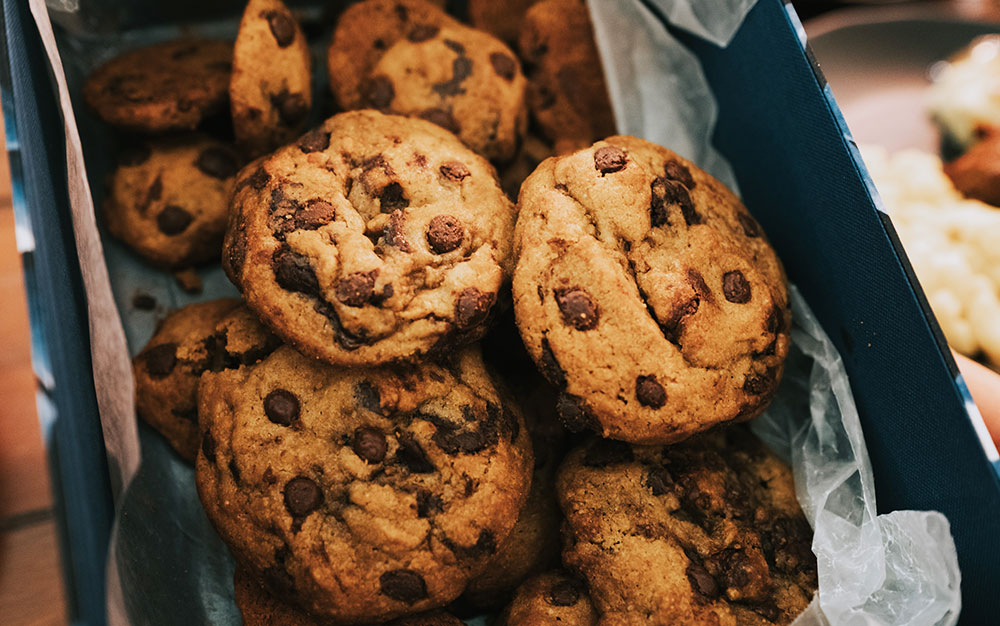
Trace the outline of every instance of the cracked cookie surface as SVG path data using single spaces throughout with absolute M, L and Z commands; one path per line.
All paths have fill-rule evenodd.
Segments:
M 105 63 L 89 76 L 83 88 L 84 100 L 104 121 L 121 128 L 139 132 L 156 133 L 175 130 L 192 130 L 206 117 L 223 109 L 228 95 L 228 87 L 232 64 L 233 45 L 229 42 L 206 39 L 179 39 L 129 51 Z
M 585 583 L 564 571 L 556 570 L 532 577 L 519 586 L 511 602 L 498 619 L 495 626 L 597 626 L 598 616 L 589 597 Z
M 291 11 L 279 0 L 251 0 L 244 11 L 233 53 L 233 68 L 229 89 L 234 134 L 238 143 L 255 155 L 265 153 L 292 141 L 303 132 L 312 103 L 310 55 L 305 36 Z
M 454 133 L 469 147 L 491 160 L 506 161 L 513 157 L 527 124 L 525 97 L 526 82 L 515 54 L 499 40 L 488 34 L 445 20 L 422 22 L 409 13 L 401 34 L 392 43 L 380 37 L 387 47 L 363 73 L 359 84 L 360 94 L 341 98 L 343 108 L 371 107 L 379 110 L 428 120 Z M 352 70 L 367 55 L 359 55 L 351 44 L 356 32 L 377 29 L 367 11 L 348 11 L 340 22 L 331 47 L 331 81 L 337 81 L 346 68 Z
M 734 426 L 670 446 L 638 446 L 595 438 L 569 454 L 559 473 L 557 491 L 567 522 L 563 557 L 565 565 L 585 576 L 602 624 L 632 624 L 754 626 L 791 623 L 808 605 L 817 587 L 816 560 L 811 551 L 812 531 L 798 505 L 791 471 L 743 426 Z
M 777 387 L 789 345 L 790 312 L 783 269 L 760 228 L 736 196 L 715 179 L 672 151 L 634 137 L 613 137 L 570 155 L 546 160 L 522 185 L 515 237 L 514 303 L 518 326 L 528 351 L 546 377 L 562 389 L 558 413 L 570 429 L 593 429 L 606 437 L 638 443 L 670 443 L 725 422 L 750 419 L 763 411 Z
M 499 187 L 492 167 L 452 136 L 429 122 L 368 111 L 340 113 L 289 146 L 246 167 L 238 177 L 224 249 L 223 266 L 248 303 L 279 335 L 303 352 L 332 363 L 367 365 L 413 359 L 478 339 L 485 330 L 500 291 L 511 273 L 510 250 L 515 209 Z
M 219 258 L 230 196 L 239 166 L 237 156 L 229 145 L 200 135 L 139 142 L 125 148 L 119 155 L 118 165 L 109 178 L 103 211 L 108 230 L 152 264 L 165 269 L 177 270 L 207 263 Z
M 519 411 L 501 399 L 474 347 L 459 351 L 449 363 L 367 369 L 330 367 L 303 356 L 286 345 L 255 366 L 204 376 L 198 394 L 203 439 L 197 462 L 197 488 L 207 514 L 239 563 L 263 581 L 270 591 L 311 613 L 346 622 L 374 622 L 440 607 L 459 595 L 469 579 L 479 574 L 511 530 L 527 495 L 532 463 L 531 445 Z
M 136 384 L 136 406 L 139 416 L 161 433 L 184 459 L 194 462 L 200 440 L 197 417 L 197 389 L 200 377 L 204 371 L 235 368 L 256 362 L 278 346 L 278 340 L 260 324 L 239 300 L 227 298 L 186 306 L 173 312 L 163 320 L 145 347 L 132 361 Z

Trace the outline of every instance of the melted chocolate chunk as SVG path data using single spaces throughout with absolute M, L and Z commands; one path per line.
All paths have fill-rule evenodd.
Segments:
M 325 150 L 329 147 L 330 139 L 330 133 L 321 131 L 317 129 L 304 135 L 299 139 L 298 146 L 303 153 L 313 153 Z
M 458 182 L 462 181 L 466 177 L 470 176 L 470 172 L 464 164 L 458 161 L 448 161 L 440 166 L 439 172 L 446 178 L 453 181 Z
M 689 190 L 694 189 L 696 184 L 691 174 L 689 169 L 678 161 L 671 160 L 666 162 L 664 166 L 664 173 L 666 178 L 680 182 L 685 187 Z
M 374 286 L 378 270 L 374 270 L 367 272 L 355 272 L 337 281 L 335 288 L 335 296 L 341 302 L 351 307 L 361 307 L 370 302 L 374 295 Z
M 283 12 L 275 11 L 271 11 L 266 14 L 266 18 L 268 22 L 269 28 L 276 42 L 280 48 L 288 47 L 294 41 L 296 33 L 295 23 L 291 17 Z
M 439 26 L 430 24 L 419 24 L 411 29 L 407 36 L 408 40 L 415 43 L 420 43 L 434 38 L 440 31 Z
M 594 156 L 595 168 L 603 175 L 620 171 L 626 167 L 627 163 L 627 156 L 624 150 L 614 146 L 604 146 L 595 151 Z
M 462 47 L 458 57 L 452 61 L 452 78 L 448 81 L 432 85 L 432 89 L 441 96 L 449 97 L 464 94 L 465 90 L 462 84 L 471 74 L 473 65 L 472 60 L 464 55 L 464 47 Z M 460 45 L 455 42 L 445 41 L 446 46 L 450 43 Z
M 500 52 L 490 53 L 489 60 L 495 71 L 500 77 L 509 82 L 513 80 L 517 71 L 517 64 L 515 60 L 508 55 Z
M 171 236 L 179 235 L 186 230 L 193 220 L 193 216 L 187 210 L 175 205 L 168 205 L 157 215 L 157 224 L 160 231 L 166 235 Z
M 397 438 L 399 446 L 394 459 L 396 463 L 401 465 L 408 469 L 411 473 L 421 474 L 432 473 L 436 471 L 435 467 L 431 462 L 422 446 L 410 435 L 406 433 L 398 433 Z
M 391 182 L 381 189 L 379 195 L 381 213 L 391 213 L 409 206 L 409 200 L 405 194 L 401 185 L 397 182 Z
M 722 282 L 723 292 L 726 300 L 733 303 L 742 304 L 750 301 L 751 297 L 751 290 L 750 285 L 741 271 L 736 270 L 724 273 Z
M 456 301 L 454 321 L 457 327 L 462 330 L 475 327 L 486 321 L 494 302 L 495 297 L 494 293 L 487 293 L 473 287 L 467 287 L 460 292 Z
M 365 91 L 365 99 L 368 104 L 375 108 L 382 110 L 388 109 L 395 97 L 394 85 L 390 78 L 384 75 L 377 75 L 370 80 Z
M 579 286 L 554 290 L 556 301 L 565 323 L 581 331 L 591 330 L 597 326 L 600 315 L 596 304 L 587 292 Z
M 222 180 L 232 177 L 237 173 L 239 168 L 235 156 L 227 150 L 216 147 L 210 147 L 201 152 L 196 162 L 196 167 L 206 175 Z
M 666 402 L 667 397 L 666 392 L 662 385 L 658 382 L 655 375 L 650 375 L 646 376 L 638 376 L 636 380 L 636 396 L 639 402 L 644 406 L 656 409 L 661 408 Z
M 704 597 L 713 599 L 719 596 L 719 587 L 715 580 L 702 564 L 692 561 L 688 565 L 686 572 L 687 577 L 691 586 L 692 590 Z
M 275 251 L 272 262 L 272 268 L 275 275 L 275 279 L 279 286 L 287 290 L 313 295 L 319 292 L 319 286 L 318 281 L 307 257 L 297 253 L 286 247 L 280 247 Z
M 752 238 L 759 237 L 762 233 L 760 226 L 754 218 L 748 214 L 743 212 L 737 212 L 737 218 L 746 236 Z
M 428 597 L 425 581 L 420 574 L 412 570 L 404 569 L 398 569 L 386 572 L 380 576 L 380 587 L 383 594 L 392 599 L 409 604 L 413 604 Z
M 437 215 L 429 221 L 426 235 L 428 243 L 432 251 L 436 254 L 443 254 L 458 248 L 464 239 L 464 229 L 461 222 L 455 217 L 448 215 Z
M 356 455 L 367 463 L 372 464 L 382 462 L 386 456 L 387 448 L 387 444 L 386 439 L 382 431 L 374 427 L 361 427 L 355 430 L 353 439 L 352 448 Z
M 558 396 L 556 406 L 557 416 L 568 431 L 578 433 L 587 430 L 593 430 L 598 431 L 600 427 L 598 420 L 592 411 L 582 399 L 576 396 L 563 392 Z
M 287 482 L 283 490 L 285 507 L 293 517 L 302 518 L 307 516 L 321 506 L 324 500 L 323 494 L 320 488 L 312 479 L 302 476 L 298 476 Z
M 354 397 L 360 407 L 372 412 L 379 414 L 383 414 L 381 404 L 379 389 L 369 381 L 364 380 L 355 385 Z
M 419 518 L 426 518 L 433 514 L 443 512 L 443 503 L 442 499 L 439 495 L 433 494 L 426 490 L 421 489 L 416 493 L 417 503 L 417 513 Z
M 276 424 L 284 426 L 289 426 L 298 420 L 300 413 L 300 403 L 296 395 L 284 389 L 278 388 L 268 393 L 264 400 L 263 404 L 265 413 L 269 420 Z
M 461 128 L 458 122 L 453 115 L 450 110 L 442 108 L 431 108 L 421 112 L 419 116 L 422 119 L 437 125 L 456 135 L 460 134 Z

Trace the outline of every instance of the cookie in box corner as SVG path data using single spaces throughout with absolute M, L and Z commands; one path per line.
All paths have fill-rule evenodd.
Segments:
M 501 162 L 511 159 L 526 128 L 525 80 L 517 57 L 505 44 L 487 33 L 462 25 L 435 7 L 420 0 L 367 0 L 349 8 L 340 18 L 328 54 L 330 78 L 338 104 L 345 110 L 370 107 L 386 112 L 422 118 L 435 123 L 452 132 L 471 148 L 489 159 Z
M 811 550 L 812 532 L 797 503 L 791 470 L 741 425 L 697 436 L 672 446 L 639 446 L 595 438 L 571 452 L 558 473 L 557 492 L 566 519 L 563 564 L 587 579 L 591 599 L 606 624 L 724 624 L 732 626 L 789 625 L 809 604 L 817 588 L 817 562 Z
M 546 160 L 522 185 L 515 239 L 514 308 L 522 338 L 539 369 L 562 390 L 558 412 L 570 428 L 595 430 L 605 437 L 637 443 L 670 443 L 720 424 L 749 419 L 763 411 L 777 387 L 789 346 L 790 311 L 783 268 L 761 229 L 736 196 L 721 183 L 674 152 L 635 137 L 613 137 L 570 155 Z
M 499 396 L 475 347 L 465 348 L 446 362 L 366 369 L 333 367 L 305 357 L 285 345 L 254 366 L 204 375 L 199 390 L 199 420 L 203 435 L 196 468 L 198 492 L 206 513 L 238 562 L 273 593 L 307 612 L 335 621 L 363 623 L 385 621 L 443 606 L 461 593 L 469 579 L 480 574 L 501 543 L 508 537 L 527 496 L 532 464 L 531 443 L 518 408 Z
M 444 130 L 428 122 L 366 110 L 338 114 L 294 143 L 244 168 L 237 181 L 224 248 L 223 266 L 252 309 L 280 336 L 306 354 L 340 365 L 372 365 L 443 353 L 482 337 L 512 270 L 510 251 L 515 209 L 499 187 L 492 166 Z

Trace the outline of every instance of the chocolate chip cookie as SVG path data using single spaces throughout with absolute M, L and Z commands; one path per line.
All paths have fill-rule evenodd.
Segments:
M 234 132 L 238 143 L 257 156 L 294 140 L 304 129 L 312 103 L 310 55 L 306 40 L 297 21 L 281 0 L 251 0 L 245 9 L 233 53 L 233 69 L 229 89 Z
M 174 130 L 192 130 L 208 116 L 224 109 L 232 66 L 233 45 L 229 42 L 205 39 L 179 39 L 132 50 L 107 62 L 89 76 L 83 87 L 84 100 L 104 121 L 121 128 L 137 132 L 156 133 Z
M 956 189 L 966 196 L 995 206 L 1000 207 L 1000 129 L 983 130 L 984 136 L 960 157 L 944 166 L 944 171 L 952 181 Z
M 269 592 L 244 568 L 237 566 L 234 576 L 235 599 L 243 620 L 243 626 L 322 626 L 333 625 L 328 621 L 308 614 L 294 606 L 279 599 Z M 432 611 L 427 613 L 401 618 L 385 624 L 385 626 L 464 626 L 459 619 L 442 611 Z
M 278 340 L 263 327 L 237 299 L 226 298 L 187 306 L 173 312 L 165 318 L 143 350 L 134 358 L 133 367 L 136 384 L 136 406 L 139 416 L 161 433 L 184 459 L 194 462 L 200 440 L 197 417 L 197 387 L 201 375 L 204 371 L 238 367 L 256 361 L 278 346 Z
M 471 25 L 480 30 L 486 31 L 511 46 L 516 46 L 522 30 L 522 25 L 525 13 L 537 0 L 508 0 L 501 2 L 494 0 L 468 0 L 467 7 L 468 18 Z
M 458 597 L 470 578 L 479 574 L 510 532 L 528 493 L 532 459 L 530 440 L 518 408 L 502 401 L 474 347 L 457 352 L 448 363 L 366 369 L 332 367 L 301 355 L 286 345 L 255 366 L 204 375 L 199 391 L 199 407 L 203 439 L 197 463 L 197 488 L 206 513 L 240 564 L 260 578 L 271 592 L 310 613 L 345 622 L 378 622 L 439 607 Z
M 228 205 L 239 164 L 237 157 L 229 145 L 204 136 L 193 135 L 144 141 L 128 146 L 120 153 L 117 167 L 109 177 L 103 211 L 108 231 L 152 264 L 163 269 L 178 270 L 210 262 L 219 258 L 225 229 Z
M 811 551 L 812 532 L 797 503 L 792 472 L 745 428 L 739 426 L 708 433 L 672 446 L 634 446 L 621 442 L 595 439 L 570 453 L 560 470 L 556 489 L 567 521 L 563 558 L 566 566 L 586 576 L 592 600 L 606 623 L 771 625 L 791 623 L 809 603 L 817 587 L 816 559 Z
M 528 101 L 535 124 L 554 145 L 557 155 L 572 152 L 615 133 L 615 123 L 588 9 L 584 0 L 542 0 L 529 9 L 523 20 L 519 46 L 529 80 Z
M 563 571 L 557 570 L 538 575 L 524 582 L 517 590 L 512 601 L 497 620 L 495 626 L 597 626 L 599 618 L 588 595 L 586 583 Z
M 328 53 L 328 69 L 330 76 L 330 85 L 338 105 L 345 110 L 363 108 L 372 86 L 368 82 L 372 69 L 383 55 L 398 41 L 415 33 L 432 32 L 442 26 L 459 26 L 458 22 L 445 13 L 442 9 L 424 0 L 366 0 L 354 4 L 347 8 L 338 21 Z
M 357 110 L 337 115 L 293 144 L 242 170 L 237 183 L 225 246 L 223 265 L 250 305 L 276 332 L 303 352 L 335 364 L 369 365 L 412 359 L 471 341 L 482 335 L 511 269 L 510 244 L 515 210 L 498 185 L 493 168 L 447 132 L 425 121 Z
M 778 384 L 789 345 L 790 312 L 783 269 L 760 227 L 730 190 L 692 163 L 665 148 L 633 137 L 613 137 L 570 155 L 545 161 L 522 186 L 515 238 L 516 269 L 513 284 L 516 319 L 529 353 L 549 380 L 563 389 L 558 412 L 571 429 L 594 429 L 606 437 L 638 443 L 670 443 L 725 422 L 750 419 L 764 410 Z

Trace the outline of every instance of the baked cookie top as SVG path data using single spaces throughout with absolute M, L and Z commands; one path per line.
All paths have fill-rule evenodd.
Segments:
M 229 42 L 206 39 L 180 39 L 152 45 L 127 52 L 105 63 L 89 76 L 83 87 L 84 100 L 105 122 L 132 131 L 151 133 L 193 129 L 206 117 L 224 108 L 232 65 L 233 45 Z
M 293 144 L 245 168 L 238 178 L 225 245 L 223 265 L 250 305 L 276 332 L 303 352 L 332 363 L 368 365 L 412 359 L 478 338 L 483 333 L 499 291 L 511 273 L 510 242 L 516 211 L 498 185 L 493 168 L 447 132 L 425 121 L 357 110 L 335 116 Z
M 228 206 L 239 164 L 236 154 L 229 145 L 200 134 L 137 142 L 121 151 L 116 168 L 109 177 L 103 210 L 109 232 L 155 266 L 173 270 L 183 269 L 217 260 L 220 256 Z
M 429 32 L 435 27 L 461 25 L 440 8 L 424 0 L 367 0 L 350 5 L 338 20 L 328 52 L 328 69 L 330 76 L 330 85 L 338 105 L 346 111 L 365 107 L 369 88 L 368 81 L 372 70 L 383 54 L 398 41 L 416 33 L 418 39 L 421 32 Z
M 669 443 L 727 421 L 750 419 L 763 411 L 777 387 L 789 345 L 790 314 L 783 269 L 760 228 L 736 196 L 715 179 L 672 151 L 633 137 L 613 137 L 568 156 L 548 159 L 525 181 L 521 191 L 515 239 L 516 268 L 513 283 L 515 314 L 526 348 L 547 378 L 564 390 L 558 410 L 569 427 L 593 429 L 610 438 L 639 443 Z
M 538 0 L 506 0 L 502 2 L 495 0 L 468 0 L 467 5 L 468 20 L 474 28 L 485 31 L 512 46 L 516 46 L 522 30 L 522 25 L 527 9 Z
M 537 575 L 524 582 L 517 590 L 511 602 L 498 619 L 495 626 L 597 626 L 599 618 L 588 595 L 586 583 L 561 570 L 557 570 Z
M 442 606 L 459 595 L 469 579 L 478 574 L 510 532 L 528 493 L 532 460 L 530 441 L 518 409 L 502 402 L 474 347 L 458 352 L 449 363 L 367 369 L 330 367 L 283 346 L 255 367 L 204 375 L 198 395 L 203 440 L 196 467 L 199 494 L 208 516 L 239 562 L 253 572 L 274 593 L 307 611 L 336 620 L 367 623 L 394 618 Z
M 333 626 L 332 622 L 306 613 L 298 608 L 279 599 L 269 592 L 243 567 L 237 565 L 234 575 L 234 585 L 236 605 L 240 611 L 244 626 Z M 384 626 L 464 626 L 459 619 L 442 611 L 432 611 L 427 613 L 401 618 L 385 624 Z
M 556 489 L 567 521 L 563 557 L 566 566 L 586 576 L 591 596 L 605 623 L 766 625 L 791 623 L 808 605 L 817 587 L 815 556 L 811 552 L 812 532 L 797 503 L 792 472 L 743 426 L 708 433 L 672 446 L 633 446 L 622 442 L 594 439 L 569 454 L 560 471 Z
M 528 103 L 535 123 L 545 137 L 553 142 L 556 154 L 564 154 L 582 148 L 615 133 L 615 123 L 588 9 L 584 0 L 543 0 L 533 5 L 524 16 L 520 33 L 519 48 L 529 78 Z
M 388 49 L 375 64 L 363 86 L 362 105 L 388 112 L 421 118 L 435 123 L 457 135 L 467 146 L 491 160 L 506 161 L 513 157 L 527 126 L 525 95 L 526 82 L 516 56 L 507 46 L 489 34 L 458 25 L 450 26 L 424 25 L 411 31 Z
M 306 39 L 297 21 L 281 0 L 249 0 L 243 15 L 233 53 L 233 67 L 229 90 L 234 132 L 238 142 L 256 156 L 291 142 L 303 132 L 312 103 L 310 55 Z
M 165 437 L 176 451 L 186 460 L 194 462 L 200 440 L 197 417 L 197 387 L 201 375 L 204 371 L 238 367 L 255 362 L 277 347 L 278 339 L 264 328 L 237 299 L 226 298 L 186 306 L 171 313 L 161 322 L 154 335 L 132 362 L 136 385 L 136 406 L 138 414 Z

